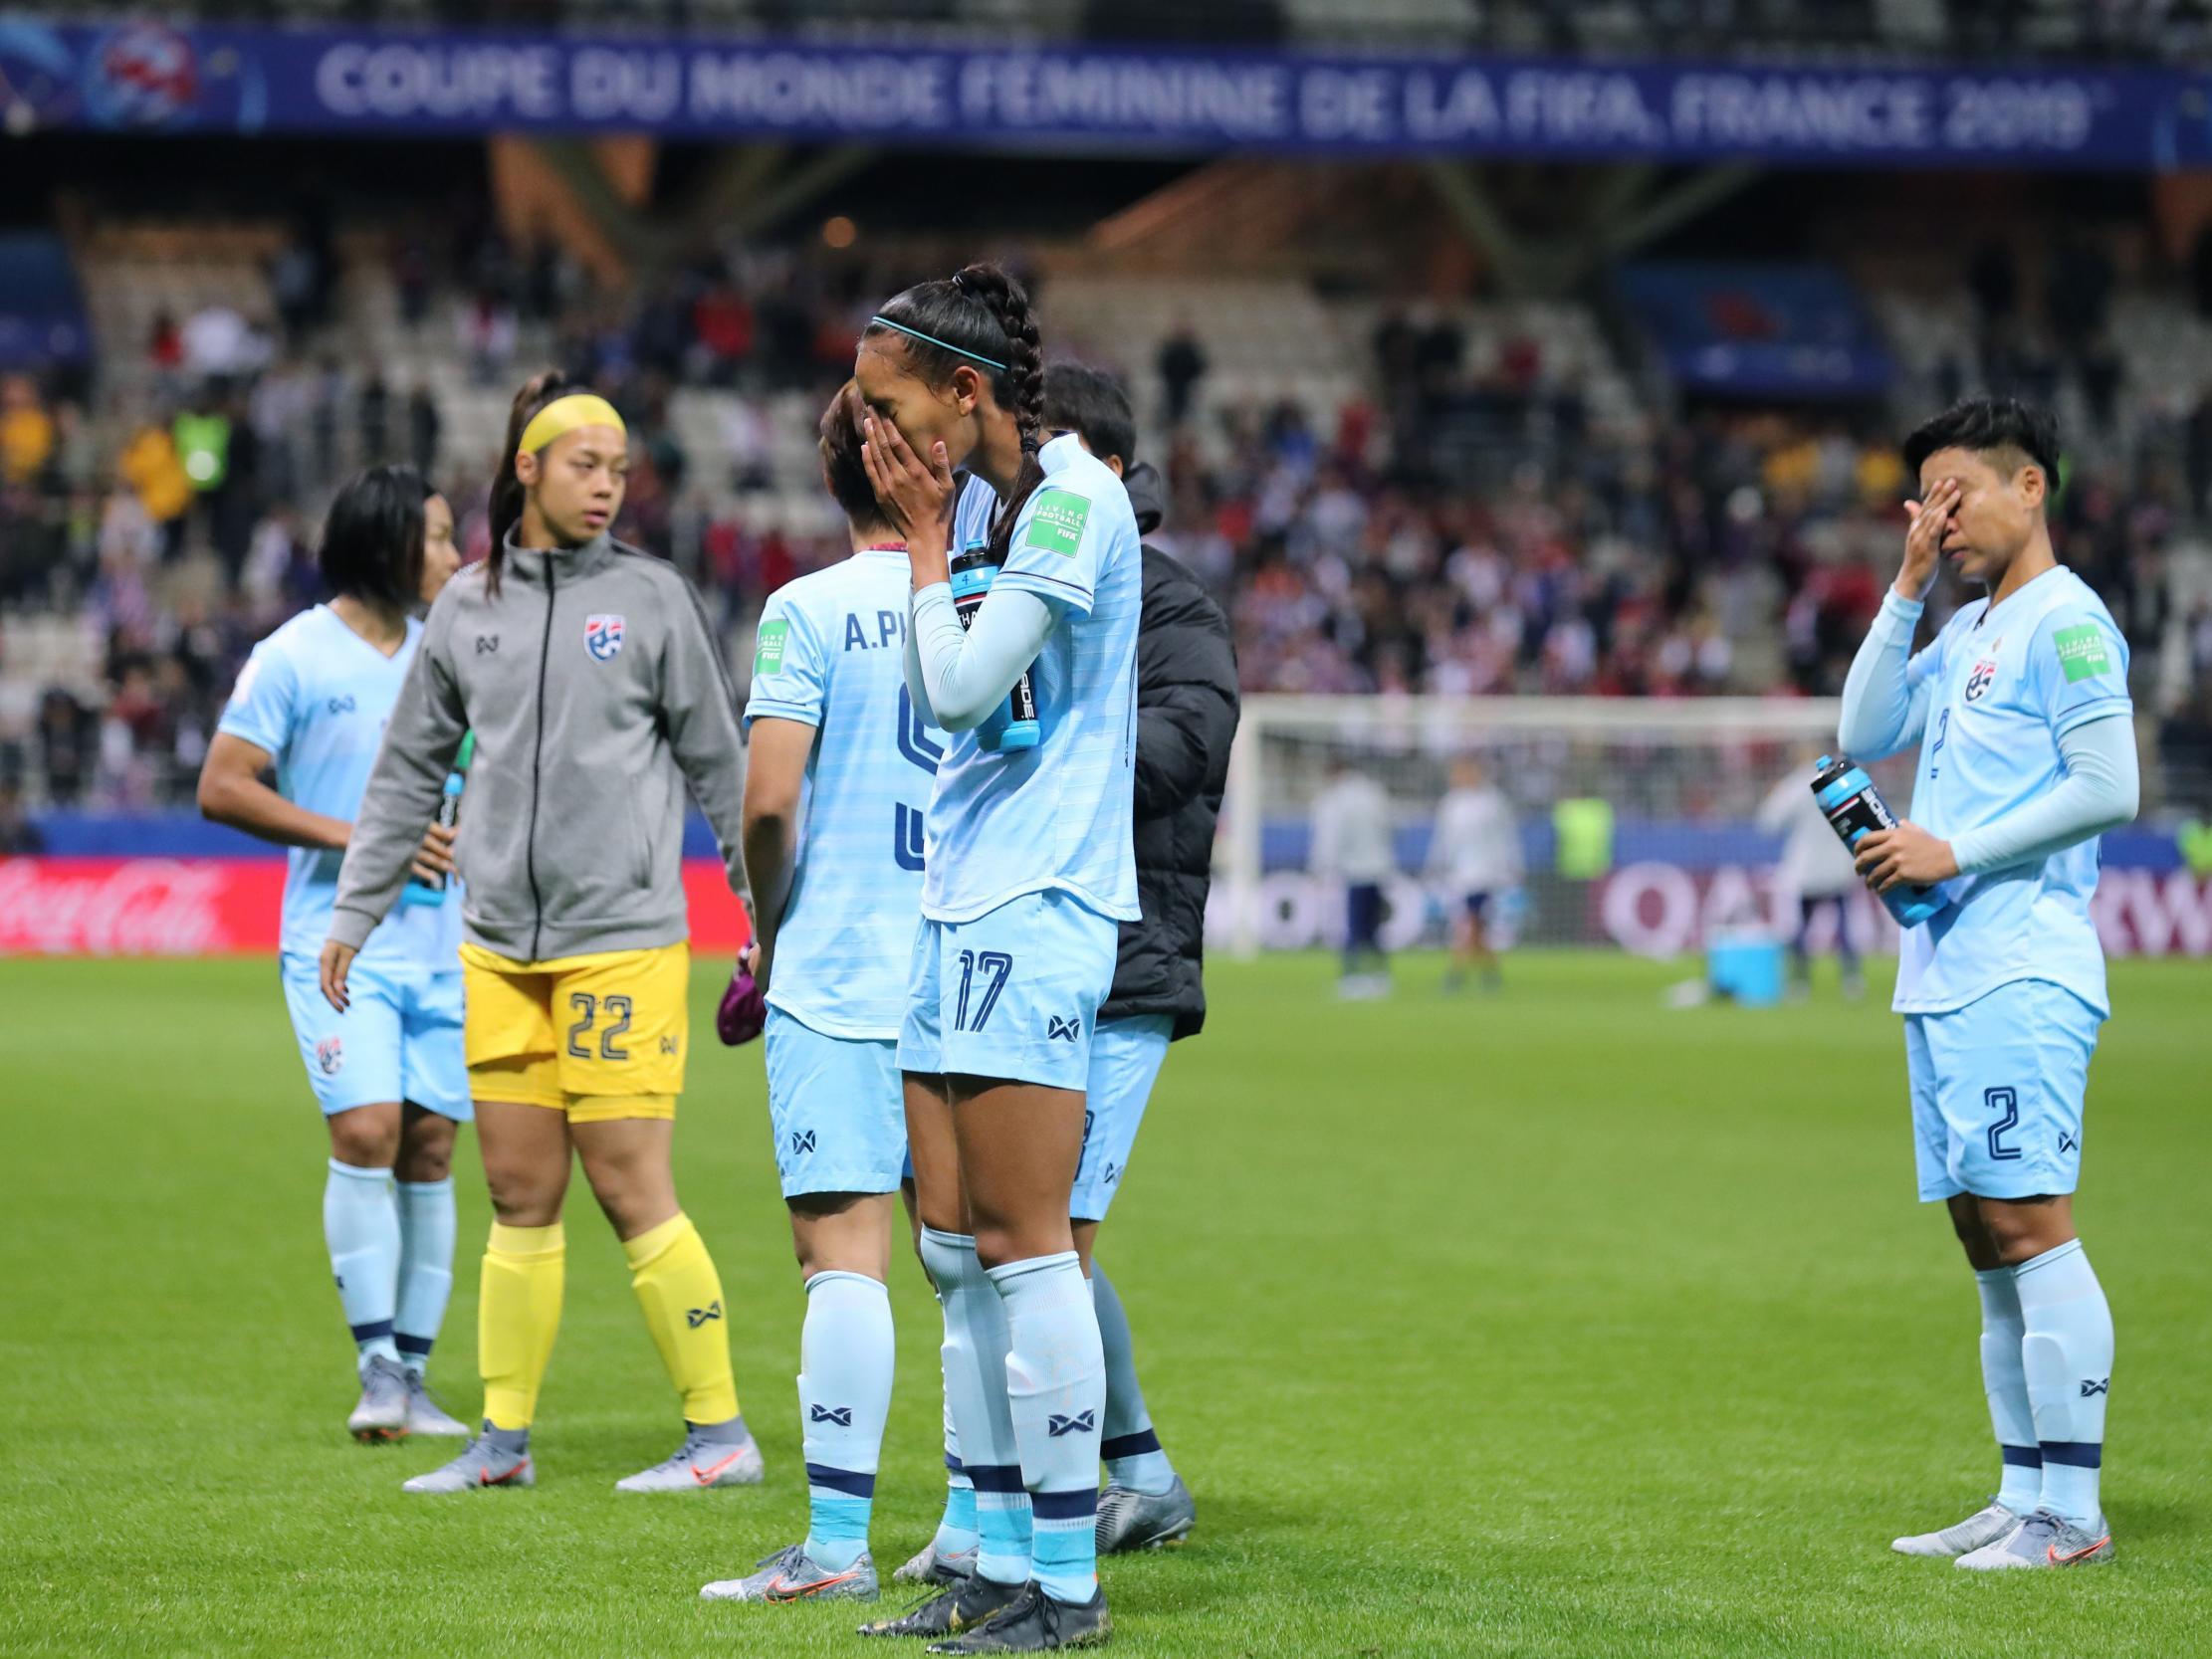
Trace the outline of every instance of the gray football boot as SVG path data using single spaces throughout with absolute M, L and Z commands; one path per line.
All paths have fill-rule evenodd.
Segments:
M 2026 1517 L 1993 1500 L 1988 1506 L 1961 1522 L 1935 1532 L 1896 1538 L 1890 1548 L 1900 1555 L 1927 1557 L 1957 1557 L 2001 1541 L 2017 1528 Z
M 408 1431 L 407 1373 L 402 1365 L 380 1354 L 371 1356 L 360 1369 L 361 1394 L 347 1421 L 348 1431 L 357 1439 L 365 1442 L 402 1438 Z
M 535 1462 L 527 1447 L 511 1449 L 495 1446 L 488 1432 L 469 1442 L 458 1456 L 442 1467 L 404 1482 L 402 1491 L 419 1494 L 444 1494 L 504 1487 L 531 1487 L 535 1485 Z
M 451 1416 L 431 1395 L 421 1373 L 408 1369 L 405 1379 L 407 1391 L 405 1429 L 408 1434 L 447 1437 L 466 1437 L 470 1432 L 467 1425 Z
M 762 1560 L 757 1571 L 745 1577 L 711 1582 L 700 1591 L 703 1599 L 764 1602 L 847 1599 L 873 1601 L 879 1597 L 879 1585 L 871 1555 L 864 1552 L 849 1568 L 834 1573 L 813 1560 L 797 1543 Z
M 939 1554 L 934 1536 L 932 1542 L 893 1572 L 894 1581 L 925 1582 L 948 1586 L 974 1573 L 979 1551 L 975 1545 L 958 1552 Z
M 1111 1484 L 1100 1497 L 1096 1526 L 1096 1551 L 1100 1555 L 1176 1546 L 1184 1543 L 1196 1524 L 1195 1501 L 1179 1474 L 1167 1493 L 1147 1494 Z
M 1958 1558 L 1954 1565 L 1967 1570 L 1997 1570 L 2019 1568 L 2046 1568 L 2104 1563 L 2113 1559 L 2114 1550 L 2109 1531 L 2101 1517 L 2095 1529 L 2082 1528 L 2048 1510 L 2038 1510 L 2002 1539 Z

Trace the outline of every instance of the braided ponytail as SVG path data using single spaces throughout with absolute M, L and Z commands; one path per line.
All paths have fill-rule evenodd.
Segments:
M 898 332 L 909 363 L 929 383 L 942 386 L 961 366 L 988 375 L 994 399 L 1015 422 L 1023 456 L 995 519 L 990 544 L 994 556 L 1003 558 L 1009 547 L 1014 520 L 1044 477 L 1039 456 L 1044 396 L 1044 366 L 1040 339 L 1024 288 L 996 264 L 979 263 L 965 267 L 951 279 L 919 283 L 886 302 L 863 335 Z
M 486 590 L 495 599 L 499 593 L 507 540 L 522 518 L 526 491 L 517 474 L 516 459 L 524 431 L 537 413 L 558 397 L 581 387 L 560 369 L 550 369 L 530 378 L 519 390 L 512 404 L 503 453 L 491 489 L 489 511 L 491 541 L 486 563 Z
M 963 268 L 953 279 L 954 288 L 983 305 L 995 320 L 1006 341 L 1005 368 L 994 390 L 1014 419 L 1021 443 L 1021 466 L 994 519 L 989 549 L 995 559 L 1003 559 L 1008 552 L 1013 525 L 1027 500 L 1043 482 L 1044 475 L 1039 457 L 1044 393 L 1044 363 L 1039 334 L 1023 287 L 996 264 L 979 263 Z

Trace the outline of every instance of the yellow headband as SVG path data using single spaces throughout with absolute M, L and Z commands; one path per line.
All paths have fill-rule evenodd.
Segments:
M 611 404 L 595 394 L 568 394 L 555 399 L 538 412 L 525 427 L 518 447 L 519 453 L 536 453 L 560 437 L 585 426 L 607 426 L 627 437 L 625 422 Z

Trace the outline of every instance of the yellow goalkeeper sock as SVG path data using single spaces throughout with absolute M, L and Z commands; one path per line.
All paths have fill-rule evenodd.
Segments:
M 649 1331 L 673 1382 L 683 1397 L 685 1419 L 696 1424 L 721 1424 L 740 1415 L 728 1343 L 725 1305 L 718 1273 L 697 1228 L 682 1212 L 622 1244 Z
M 517 1430 L 529 1428 L 559 1323 L 564 1289 L 564 1229 L 558 1221 L 545 1228 L 516 1228 L 494 1222 L 481 1270 L 479 1325 L 480 1369 L 485 1385 L 485 1417 L 496 1429 Z

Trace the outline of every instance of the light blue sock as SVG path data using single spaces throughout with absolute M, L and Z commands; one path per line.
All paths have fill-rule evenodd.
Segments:
M 2025 1330 L 2023 1352 L 2027 1387 L 2043 1461 L 2041 1506 L 2084 1528 L 2095 1528 L 2102 1521 L 2099 1492 L 2104 1421 L 2115 1342 L 2107 1302 L 2078 1238 L 2018 1265 L 2012 1270 Z
M 397 1360 L 393 1324 L 401 1243 L 399 1218 L 390 1170 L 358 1167 L 331 1158 L 324 1200 L 324 1220 L 328 1250 L 342 1306 L 362 1365 L 377 1355 Z
M 1106 1375 L 1093 1297 L 1073 1250 L 993 1267 L 988 1275 L 1003 1304 L 1010 1348 L 1005 1362 L 1006 1396 L 1034 1519 L 1032 1577 L 1047 1594 L 1063 1602 L 1088 1602 L 1097 1590 L 1095 1539 L 1099 1460 L 1099 1425 L 1105 1408 Z
M 845 1571 L 866 1551 L 878 1461 L 892 1389 L 895 1355 L 892 1313 L 886 1286 L 872 1277 L 838 1270 L 816 1274 L 806 1281 L 807 1309 L 802 1331 L 801 1371 L 797 1379 L 811 1522 L 804 1546 L 807 1555 L 832 1572 Z
M 948 1393 L 944 1398 L 943 1419 L 944 1460 L 947 1473 L 947 1490 L 944 1512 L 932 1544 L 938 1555 L 944 1556 L 975 1549 L 978 1544 L 976 1500 L 973 1485 L 966 1473 Z
M 1981 1364 L 1989 1412 L 2002 1461 L 2002 1482 L 1996 1501 L 2018 1514 L 2032 1513 L 2040 1504 L 2044 1467 L 2028 1393 L 2023 1357 L 2023 1322 L 2012 1270 L 2001 1268 L 1975 1272 L 1982 1310 Z
M 453 1281 L 452 1264 L 456 1232 L 456 1208 L 452 1177 L 433 1182 L 396 1182 L 401 1247 L 393 1341 L 404 1365 L 419 1375 L 423 1372 L 447 1308 Z
M 1137 1375 L 1128 1321 L 1115 1288 L 1099 1263 L 1092 1261 L 1091 1284 L 1105 1366 L 1106 1388 L 1100 1449 L 1111 1483 L 1146 1494 L 1166 1493 L 1176 1477 L 1152 1424 Z
M 1031 1573 L 1031 1507 L 1006 1396 L 1008 1328 L 998 1292 L 979 1266 L 973 1237 L 923 1228 L 922 1253 L 939 1290 L 945 1314 L 945 1340 L 942 1351 L 947 1398 L 957 1425 L 964 1471 L 973 1486 L 979 1542 L 978 1570 L 984 1578 L 1002 1584 L 1026 1583 Z M 1095 1460 L 1090 1477 L 1095 1492 Z

